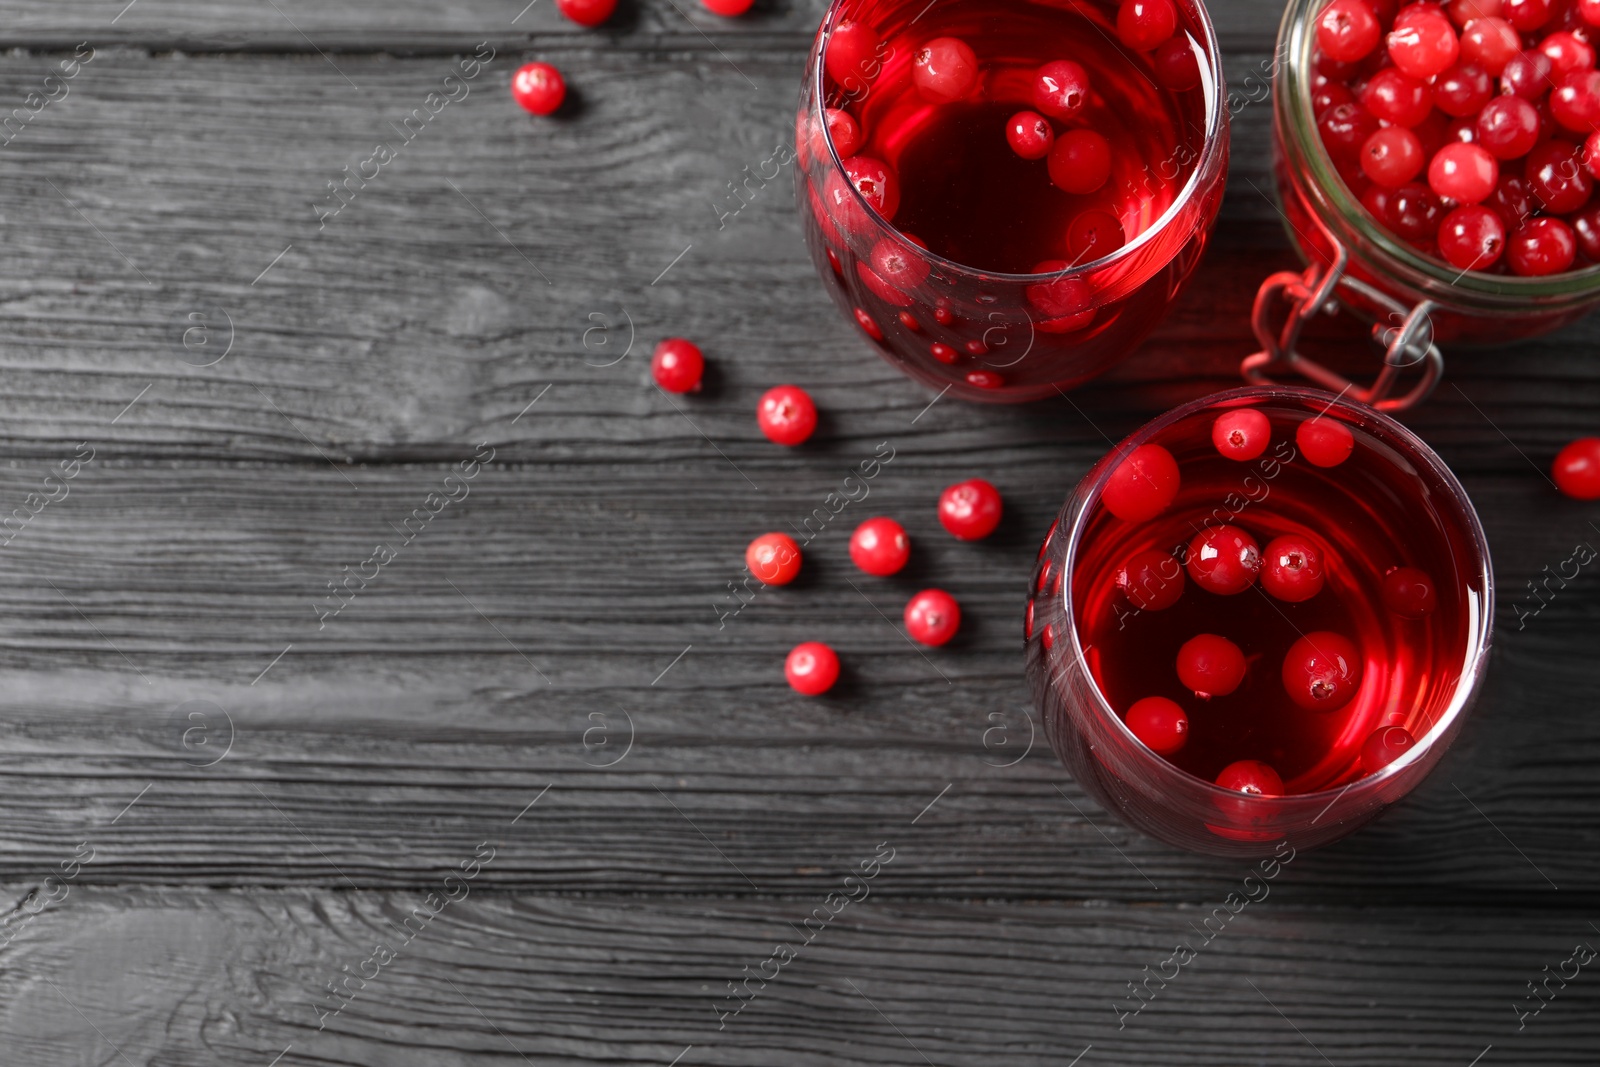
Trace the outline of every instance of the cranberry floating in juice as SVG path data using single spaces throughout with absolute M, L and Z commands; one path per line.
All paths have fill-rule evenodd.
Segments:
M 797 194 L 809 246 L 829 293 L 851 322 L 890 362 L 917 379 L 971 400 L 1018 401 L 1053 395 L 1098 373 L 1132 349 L 1160 318 L 1198 261 L 1220 202 L 1227 155 L 1227 124 L 1214 36 L 1198 0 L 1045 3 L 1017 0 L 835 0 L 819 33 L 802 92 L 797 127 Z
M 1052 744 L 1087 791 L 1137 827 L 1178 846 L 1221 854 L 1253 855 L 1286 838 L 1297 848 L 1324 843 L 1349 833 L 1415 786 L 1448 746 L 1476 689 L 1487 654 L 1492 598 L 1487 549 L 1475 514 L 1456 480 L 1422 441 L 1374 410 L 1318 390 L 1253 388 L 1212 396 L 1160 417 L 1113 451 L 1079 486 L 1044 545 L 1026 616 L 1028 672 Z

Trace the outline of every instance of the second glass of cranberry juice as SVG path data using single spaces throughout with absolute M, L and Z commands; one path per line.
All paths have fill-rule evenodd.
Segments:
M 797 199 L 814 261 L 834 300 L 895 365 L 915 378 L 975 400 L 1020 401 L 1046 396 L 1096 375 L 1135 346 L 1160 318 L 1197 262 L 1220 203 L 1227 156 L 1227 125 L 1214 34 L 1199 0 L 1128 0 L 1119 6 L 1080 0 L 836 0 L 818 35 L 802 92 L 797 130 Z
M 1475 691 L 1488 650 L 1493 588 L 1482 530 L 1460 485 L 1427 446 L 1387 417 L 1319 390 L 1243 389 L 1198 401 L 1156 420 L 1103 460 L 1070 501 L 1043 549 L 1027 618 L 1029 673 L 1052 743 L 1084 788 L 1137 827 L 1180 847 L 1222 854 L 1254 854 L 1285 838 L 1298 849 L 1342 837 L 1411 789 L 1442 755 Z

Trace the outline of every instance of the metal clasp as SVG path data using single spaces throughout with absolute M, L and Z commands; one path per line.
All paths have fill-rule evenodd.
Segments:
M 1432 338 L 1431 311 L 1439 305 L 1427 300 L 1409 308 L 1369 284 L 1345 275 L 1349 257 L 1343 245 L 1337 245 L 1337 254 L 1329 266 L 1314 264 L 1301 273 L 1278 272 L 1265 279 L 1258 290 L 1252 312 L 1252 328 L 1263 349 L 1243 359 L 1240 372 L 1252 384 L 1274 384 L 1270 371 L 1290 370 L 1328 389 L 1350 396 L 1382 412 L 1404 411 L 1428 398 L 1443 372 L 1443 356 Z M 1373 325 L 1372 337 L 1384 350 L 1384 365 L 1372 384 L 1363 387 L 1296 351 L 1305 323 L 1319 312 L 1337 313 L 1336 292 L 1340 287 L 1389 312 L 1389 324 Z M 1403 370 L 1421 363 L 1422 377 L 1405 394 L 1390 397 Z M 1288 302 L 1289 311 L 1281 326 L 1274 326 L 1273 312 L 1280 301 Z

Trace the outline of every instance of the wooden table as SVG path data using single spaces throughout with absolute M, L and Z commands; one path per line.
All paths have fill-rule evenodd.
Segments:
M 1131 833 L 1084 797 L 1032 730 L 1019 653 L 1021 589 L 1050 516 L 1105 445 L 1172 403 L 1234 383 L 1256 280 L 1293 260 L 1270 200 L 1268 103 L 1236 116 L 1229 195 L 1200 279 L 1138 356 L 1067 404 L 1000 410 L 938 402 L 883 364 L 828 304 L 803 249 L 786 178 L 718 227 L 724 187 L 790 137 L 796 86 L 821 6 L 767 3 L 731 22 L 684 0 L 643 0 L 600 32 L 578 30 L 545 2 L 95 0 L 71 5 L 3 2 L 4 144 L 0 513 L 10 514 L 3 560 L 3 864 L 11 910 L 0 955 L 0 1063 L 25 1065 L 884 1065 L 1596 1064 L 1600 1051 L 1600 963 L 1578 971 L 1535 1016 L 1527 987 L 1600 938 L 1600 715 L 1596 715 L 1597 580 L 1587 570 L 1538 612 L 1525 584 L 1597 538 L 1597 510 L 1558 498 L 1541 473 L 1560 443 L 1597 430 L 1596 324 L 1504 350 L 1450 352 L 1447 384 L 1408 420 L 1459 472 L 1489 529 L 1501 594 L 1494 660 L 1485 694 L 1452 754 L 1417 794 L 1354 839 L 1294 862 L 1136 1016 L 1128 992 L 1238 888 L 1249 866 L 1181 854 Z M 883 440 L 896 450 L 870 498 L 815 540 L 803 580 L 726 614 L 747 539 L 800 520 Z M 881 616 L 934 577 L 964 602 L 969 622 L 954 647 L 922 657 Z M 938 532 L 931 504 L 942 485 L 974 474 L 1001 486 L 1008 515 L 993 540 L 965 547 Z M 846 531 L 876 512 L 901 516 L 917 544 L 909 574 L 852 589 Z M 1215 10 L 1235 88 L 1270 71 L 1277 10 L 1268 0 L 1228 0 Z M 751 416 L 758 393 L 782 380 L 807 386 L 825 413 L 815 442 L 791 453 L 762 440 Z M 649 347 L 670 333 L 700 339 L 714 367 L 705 393 L 673 403 L 647 384 Z M 560 64 L 580 106 L 558 121 L 530 120 L 506 96 L 511 71 L 531 57 Z M 783 653 L 813 637 L 845 650 L 849 675 L 830 699 L 803 700 L 782 684 Z M 870 892 L 818 930 L 800 924 L 876 856 Z M 402 147 L 372 173 L 378 142 Z M 369 174 L 336 200 L 328 183 Z

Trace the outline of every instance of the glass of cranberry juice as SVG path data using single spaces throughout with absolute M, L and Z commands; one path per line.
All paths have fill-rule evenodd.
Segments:
M 834 0 L 812 48 L 797 118 L 797 202 L 815 265 L 834 301 L 892 364 L 918 380 L 974 401 L 1023 401 L 1051 395 L 1096 375 L 1131 350 L 1160 319 L 1200 258 L 1222 197 L 1227 158 L 1227 114 L 1214 31 L 1200 0 L 1128 0 L 1120 5 L 1083 0 Z
M 1318 390 L 1247 387 L 1196 401 L 1150 422 L 1099 462 L 1069 499 L 1041 549 L 1025 622 L 1028 677 L 1051 744 L 1087 792 L 1134 827 L 1181 848 L 1220 855 L 1265 856 L 1283 839 L 1299 849 L 1343 838 L 1415 787 L 1444 754 L 1475 695 L 1487 661 L 1493 603 L 1489 552 L 1475 512 L 1456 478 L 1421 440 L 1385 415 Z

